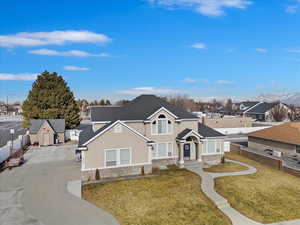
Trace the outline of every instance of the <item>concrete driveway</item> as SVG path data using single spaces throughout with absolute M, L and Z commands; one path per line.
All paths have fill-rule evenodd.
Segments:
M 26 163 L 21 167 L 10 170 L 6 170 L 0 174 L 0 193 L 5 196 L 20 196 L 20 200 L 11 198 L 6 199 L 6 202 L 14 201 L 11 208 L 4 210 L 5 201 L 0 201 L 0 225 L 35 225 L 39 224 L 48 225 L 117 225 L 118 223 L 114 217 L 102 210 L 89 203 L 74 196 L 69 193 L 66 188 L 68 181 L 80 179 L 80 164 L 74 161 L 74 155 L 75 145 L 64 145 L 42 148 L 33 148 L 25 155 Z M 9 215 L 13 215 L 17 218 L 11 220 Z

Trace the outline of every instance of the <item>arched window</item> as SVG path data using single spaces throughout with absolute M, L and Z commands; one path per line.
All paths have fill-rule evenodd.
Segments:
M 157 135 L 171 134 L 172 132 L 172 122 L 166 118 L 166 116 L 162 114 L 160 114 L 157 118 L 157 119 L 153 121 L 151 127 L 152 125 L 152 134 Z

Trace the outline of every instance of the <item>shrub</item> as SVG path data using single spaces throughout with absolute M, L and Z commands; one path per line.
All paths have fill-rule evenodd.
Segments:
M 142 166 L 141 171 L 141 175 L 145 176 L 143 175 L 145 175 L 145 170 L 144 166 Z
M 100 173 L 98 169 L 96 169 L 95 176 L 95 180 L 100 180 Z
M 155 173 L 157 174 L 158 172 L 159 174 L 160 170 L 158 167 L 154 167 L 153 169 L 152 167 L 152 173 L 156 174 Z
M 226 157 L 222 156 L 221 161 L 222 164 L 226 163 L 225 162 L 225 158 Z

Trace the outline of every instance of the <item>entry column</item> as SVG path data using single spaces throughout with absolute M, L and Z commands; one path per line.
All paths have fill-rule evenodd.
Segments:
M 179 144 L 179 163 L 180 167 L 184 167 L 184 164 L 183 166 L 184 162 L 184 143 L 182 140 Z
M 200 143 L 196 142 L 195 144 L 196 148 L 196 159 L 199 163 L 200 162 L 202 161 L 201 156 L 200 147 Z

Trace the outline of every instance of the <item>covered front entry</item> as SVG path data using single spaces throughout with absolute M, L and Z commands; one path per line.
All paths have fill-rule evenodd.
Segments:
M 189 160 L 191 156 L 191 144 L 190 143 L 186 143 L 186 145 L 185 143 L 183 147 L 184 149 L 184 159 L 188 159 Z
M 201 162 L 201 149 L 200 145 L 201 141 L 199 136 L 192 133 L 191 131 L 191 133 L 186 135 L 186 136 L 181 138 L 180 141 L 178 138 L 177 140 L 179 153 L 179 157 L 178 161 L 181 166 L 183 166 L 184 162 L 193 160 Z

